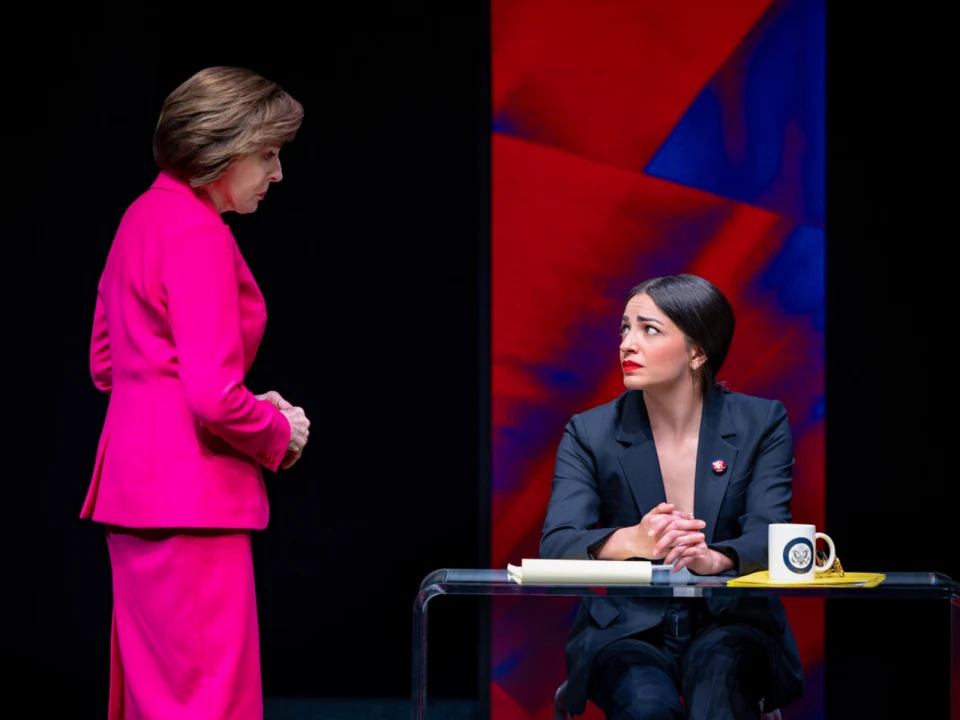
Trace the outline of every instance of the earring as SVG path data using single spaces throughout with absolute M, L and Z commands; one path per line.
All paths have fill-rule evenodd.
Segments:
M 700 363 L 698 362 L 695 362 L 691 363 L 691 369 L 694 370 L 698 369 L 700 365 Z

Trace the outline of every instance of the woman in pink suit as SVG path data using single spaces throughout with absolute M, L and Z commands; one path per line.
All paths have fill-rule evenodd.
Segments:
M 272 184 L 281 180 L 280 149 L 295 136 L 304 115 L 301 105 L 277 85 L 245 69 L 218 67 L 199 71 L 165 100 L 154 137 L 154 156 L 161 171 L 154 184 L 131 205 L 122 218 L 98 286 L 89 364 L 95 386 L 109 395 L 109 405 L 98 448 L 92 482 L 80 516 L 105 524 L 112 570 L 114 603 L 109 716 L 112 720 L 259 720 L 262 716 L 258 628 L 249 530 L 267 527 L 268 503 L 261 465 L 274 472 L 296 463 L 307 441 L 309 422 L 301 408 L 292 406 L 275 392 L 256 396 L 243 384 L 266 327 L 265 302 L 221 214 L 254 212 Z

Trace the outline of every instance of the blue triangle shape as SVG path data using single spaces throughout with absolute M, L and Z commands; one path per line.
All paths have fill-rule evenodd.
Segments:
M 755 205 L 822 228 L 825 218 L 825 0 L 785 0 L 774 4 L 706 85 L 645 169 L 648 174 L 735 200 Z

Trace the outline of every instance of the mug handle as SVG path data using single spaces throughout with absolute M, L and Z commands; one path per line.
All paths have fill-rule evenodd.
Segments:
M 834 544 L 832 539 L 826 534 L 818 531 L 815 535 L 815 540 L 824 540 L 829 548 L 829 555 L 823 565 L 818 564 L 815 558 L 815 572 L 819 573 L 829 570 L 833 565 L 836 557 Z

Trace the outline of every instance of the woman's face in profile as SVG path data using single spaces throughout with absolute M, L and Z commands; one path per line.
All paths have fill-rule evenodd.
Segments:
M 215 197 L 218 208 L 222 212 L 232 211 L 243 214 L 255 212 L 261 202 L 265 197 L 270 184 L 281 180 L 283 176 L 279 157 L 280 147 L 266 147 L 261 150 L 241 158 L 233 163 L 219 180 L 212 183 L 211 196 Z
M 682 332 L 657 306 L 649 295 L 641 294 L 631 298 L 625 306 L 621 329 L 620 358 L 625 388 L 636 390 L 648 389 L 655 386 L 672 384 L 690 372 L 690 364 L 695 355 Z

